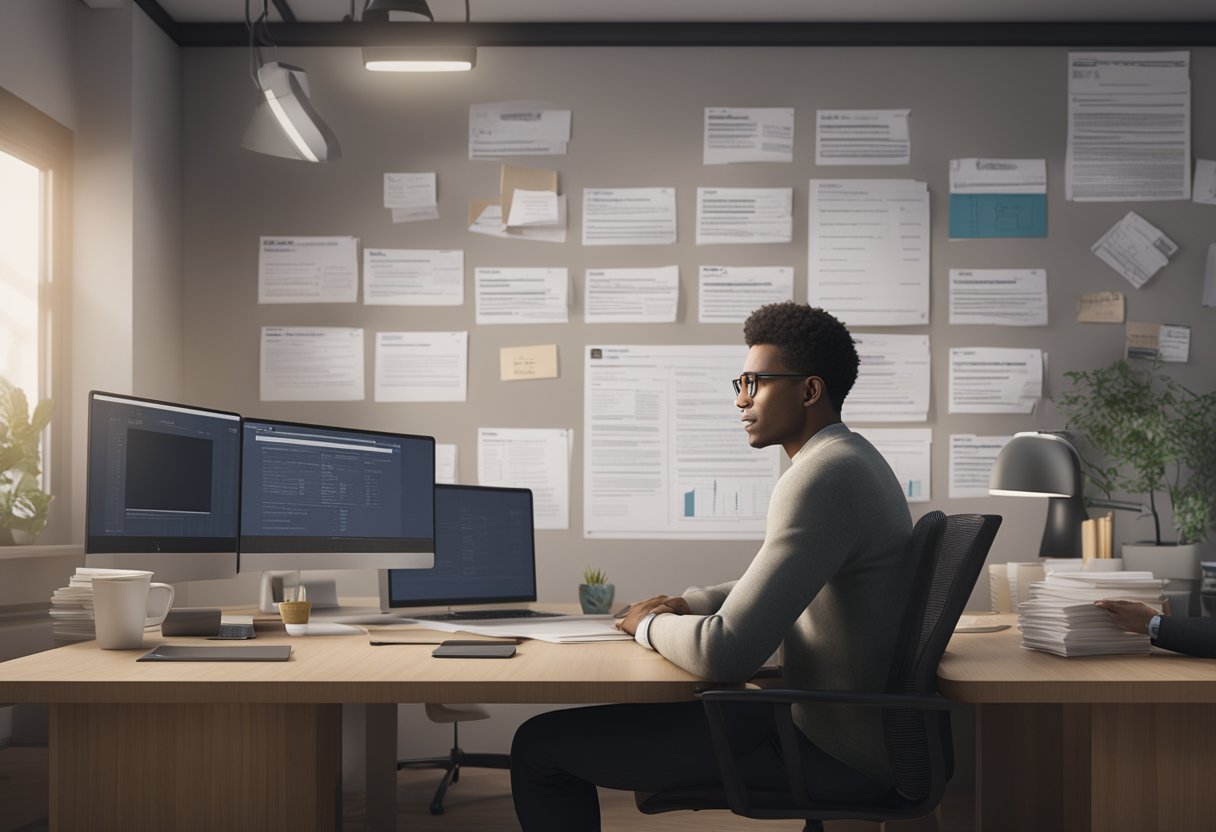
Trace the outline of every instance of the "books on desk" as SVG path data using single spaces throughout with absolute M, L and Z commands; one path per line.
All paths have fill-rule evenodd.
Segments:
M 1164 580 L 1156 579 L 1149 572 L 1068 572 L 1049 575 L 1045 580 L 1031 584 L 1030 599 L 1018 605 L 1018 626 L 1023 634 L 1022 646 L 1067 657 L 1075 656 L 1150 653 L 1151 645 L 1148 635 L 1125 632 L 1114 625 L 1106 611 L 1093 605 L 1094 601 L 1110 598 L 1142 602 L 1160 610 Z
M 56 589 L 53 593 L 49 612 L 52 619 L 52 635 L 54 640 L 64 642 L 88 641 L 96 638 L 93 605 L 92 580 L 95 575 L 130 574 L 132 570 L 79 567 L 69 580 L 69 586 Z

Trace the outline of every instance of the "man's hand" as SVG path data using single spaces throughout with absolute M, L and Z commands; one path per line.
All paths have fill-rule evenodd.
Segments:
M 1158 614 L 1156 610 L 1142 603 L 1130 601 L 1110 599 L 1094 601 L 1094 605 L 1107 611 L 1110 616 L 1112 623 L 1124 630 L 1136 633 L 1147 634 L 1149 621 Z
M 661 614 L 670 613 L 681 615 L 690 613 L 687 602 L 683 597 L 677 596 L 658 595 L 640 602 L 631 604 L 625 617 L 615 624 L 618 628 L 632 635 L 636 633 L 638 625 L 643 618 L 651 613 Z

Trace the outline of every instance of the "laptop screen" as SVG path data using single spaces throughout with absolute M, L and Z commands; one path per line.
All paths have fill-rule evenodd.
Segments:
M 435 519 L 434 568 L 427 570 L 388 570 L 389 607 L 425 606 L 536 601 L 532 492 L 528 489 L 439 484 L 435 486 Z

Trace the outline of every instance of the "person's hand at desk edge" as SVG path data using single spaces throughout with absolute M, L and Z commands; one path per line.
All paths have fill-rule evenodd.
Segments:
M 624 612 L 624 617 L 617 621 L 616 626 L 628 634 L 636 636 L 640 626 L 646 631 L 650 622 L 657 615 L 669 613 L 680 615 L 689 614 L 690 610 L 688 603 L 682 596 L 657 595 L 643 601 L 629 605 Z
M 1130 632 L 1149 635 L 1153 645 L 1171 651 L 1204 658 L 1216 658 L 1216 619 L 1166 616 L 1160 614 L 1150 606 L 1137 602 L 1113 599 L 1104 599 L 1093 603 L 1106 611 L 1115 625 Z

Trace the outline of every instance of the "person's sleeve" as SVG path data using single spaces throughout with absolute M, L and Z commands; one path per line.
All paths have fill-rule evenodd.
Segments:
M 690 614 L 707 615 L 718 611 L 737 582 L 735 580 L 715 585 L 699 587 L 691 587 L 685 590 L 682 596 L 689 606 Z
M 1157 637 L 1152 644 L 1168 650 L 1204 658 L 1216 658 L 1216 619 L 1163 616 L 1160 621 Z
M 830 487 L 831 476 L 821 471 L 798 478 L 782 477 L 770 501 L 766 540 L 742 577 L 730 589 L 717 612 L 693 615 L 660 615 L 651 622 L 648 635 L 653 647 L 675 664 L 699 676 L 719 682 L 744 682 L 774 653 L 792 625 L 831 576 L 839 569 L 853 545 L 857 530 L 849 520 L 857 509 L 839 478 Z

